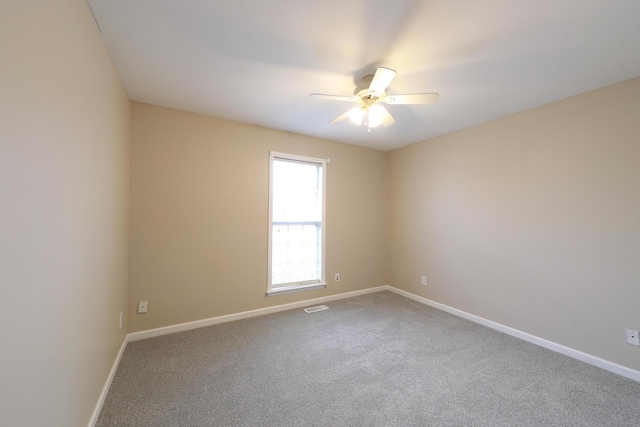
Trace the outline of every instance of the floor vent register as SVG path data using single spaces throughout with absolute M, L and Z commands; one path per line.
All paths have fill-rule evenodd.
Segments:
M 306 308 L 303 310 L 307 313 L 312 313 L 329 309 L 330 308 L 325 305 L 319 305 L 321 306 L 317 306 Z

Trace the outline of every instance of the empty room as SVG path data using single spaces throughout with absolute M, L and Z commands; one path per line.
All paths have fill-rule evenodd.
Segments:
M 0 4 L 0 323 L 4 339 L 0 351 L 0 426 L 639 426 L 640 416 L 640 2 L 625 0 L 502 1 L 426 0 L 273 0 L 3 0 Z

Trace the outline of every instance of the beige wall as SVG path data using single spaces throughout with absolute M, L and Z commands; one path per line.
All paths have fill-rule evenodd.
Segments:
M 130 103 L 85 0 L 28 1 L 2 0 L 0 8 L 0 239 L 0 421 L 1 426 L 78 426 L 87 425 L 127 329 L 119 329 L 119 314 L 126 307 L 128 258 L 128 165 L 130 130 Z
M 390 188 L 390 284 L 413 293 L 640 371 L 640 349 L 624 343 L 624 327 L 640 328 L 640 78 L 628 81 L 391 152 L 389 160 Z M 428 276 L 428 287 L 420 286 L 420 275 Z
M 385 206 L 386 158 L 382 152 L 134 102 L 131 161 L 131 242 L 129 308 L 131 331 L 138 331 L 387 284 L 385 226 Z M 326 289 L 269 297 L 265 296 L 267 280 L 268 198 L 268 162 L 270 150 L 332 159 L 327 168 L 327 220 L 326 272 L 329 284 Z M 149 299 L 149 312 L 135 315 L 137 300 Z M 342 273 L 338 285 L 332 279 L 336 272 Z

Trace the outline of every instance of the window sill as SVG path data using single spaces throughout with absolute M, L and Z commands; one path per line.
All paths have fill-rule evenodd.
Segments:
M 280 295 L 297 292 L 326 288 L 327 283 L 313 283 L 313 284 L 298 286 L 294 286 L 284 287 L 266 292 L 266 296 L 275 296 Z

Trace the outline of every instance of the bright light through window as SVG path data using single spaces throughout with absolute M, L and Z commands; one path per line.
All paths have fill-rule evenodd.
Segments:
M 270 210 L 271 223 L 270 244 L 270 274 L 268 291 L 289 290 L 323 283 L 324 197 L 324 178 L 325 160 L 277 153 L 271 153 Z

